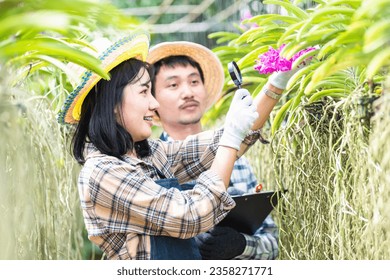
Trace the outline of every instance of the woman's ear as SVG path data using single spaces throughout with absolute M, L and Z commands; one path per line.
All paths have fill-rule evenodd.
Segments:
M 120 117 L 118 108 L 117 105 L 114 109 L 114 115 L 117 122 L 120 122 L 121 118 Z
M 121 105 L 117 105 L 116 107 L 115 105 L 114 112 L 114 116 L 117 122 L 118 123 L 122 125 L 124 124 L 122 116 L 122 112 L 119 106 Z

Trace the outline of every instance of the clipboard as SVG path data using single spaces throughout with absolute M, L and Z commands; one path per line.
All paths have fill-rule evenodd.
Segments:
M 257 231 L 265 219 L 271 212 L 277 204 L 280 197 L 283 191 L 266 191 L 258 193 L 248 194 L 238 196 L 232 196 L 236 203 L 236 205 L 222 221 L 217 226 L 226 226 L 231 227 L 235 229 L 240 232 L 252 235 Z

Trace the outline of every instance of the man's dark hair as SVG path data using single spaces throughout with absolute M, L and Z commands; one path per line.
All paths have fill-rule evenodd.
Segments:
M 85 163 L 84 151 L 87 143 L 92 143 L 102 153 L 122 159 L 122 156 L 131 150 L 135 149 L 138 156 L 142 157 L 150 154 L 150 149 L 147 139 L 134 143 L 133 138 L 122 125 L 116 121 L 115 109 L 120 116 L 122 115 L 121 106 L 123 99 L 123 92 L 126 85 L 136 83 L 142 75 L 137 75 L 143 69 L 148 72 L 152 80 L 153 77 L 153 68 L 147 63 L 133 58 L 123 62 L 110 71 L 111 78 L 109 81 L 101 79 L 93 89 L 87 95 L 82 105 L 80 119 L 73 138 L 73 154 L 76 160 L 81 164 Z
M 180 56 L 169 56 L 162 59 L 158 61 L 153 64 L 154 70 L 156 76 L 159 72 L 162 66 L 173 68 L 177 65 L 186 66 L 190 65 L 193 67 L 198 69 L 202 81 L 204 84 L 204 75 L 202 70 L 199 64 L 190 57 L 182 55 Z M 152 79 L 152 82 L 154 86 L 154 79 Z

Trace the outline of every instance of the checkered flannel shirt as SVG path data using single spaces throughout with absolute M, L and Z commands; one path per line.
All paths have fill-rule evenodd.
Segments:
M 179 238 L 190 238 L 211 228 L 225 217 L 235 205 L 234 201 L 226 191 L 222 180 L 218 175 L 209 170 L 215 156 L 223 129 L 208 131 L 189 137 L 184 141 L 164 142 L 160 140 L 149 140 L 151 155 L 140 159 L 124 155 L 123 160 L 100 153 L 92 144 L 87 145 L 85 153 L 86 161 L 80 173 L 78 183 L 79 192 L 84 219 L 89 239 L 100 247 L 108 259 L 150 259 L 150 235 L 161 235 Z M 160 170 L 166 178 L 177 178 L 182 183 L 196 179 L 196 185 L 191 191 L 180 191 L 174 188 L 166 189 L 153 182 L 160 178 L 156 169 Z M 251 145 L 257 141 L 259 135 L 252 135 L 243 140 L 247 145 Z

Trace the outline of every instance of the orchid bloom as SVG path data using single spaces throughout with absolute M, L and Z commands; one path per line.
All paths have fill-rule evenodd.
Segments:
M 254 69 L 258 71 L 261 74 L 270 74 L 276 71 L 285 72 L 291 70 L 292 64 L 301 56 L 306 53 L 316 49 L 316 48 L 312 47 L 302 50 L 292 56 L 292 58 L 288 59 L 281 57 L 280 54 L 286 44 L 282 44 L 276 51 L 274 48 L 270 47 L 268 51 L 259 56 Z

